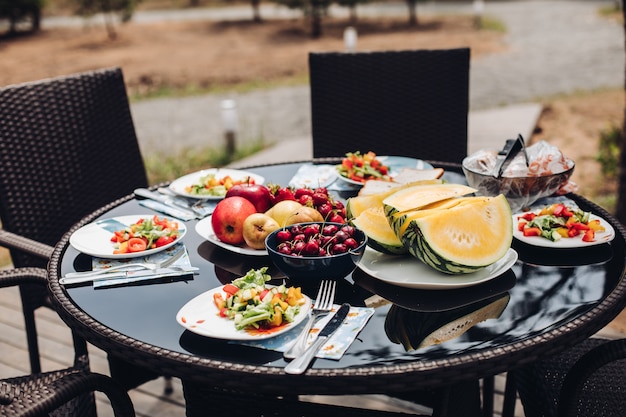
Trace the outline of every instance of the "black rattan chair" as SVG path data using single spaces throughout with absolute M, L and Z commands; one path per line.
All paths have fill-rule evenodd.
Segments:
M 145 169 L 135 133 L 122 72 L 118 67 L 16 85 L 0 87 L 0 219 L 3 229 L 0 234 L 0 245 L 9 248 L 14 267 L 46 267 L 54 245 L 72 225 L 88 214 L 112 201 L 130 193 L 136 188 L 148 186 Z M 20 285 L 32 373 L 41 371 L 34 313 L 40 306 L 52 307 L 45 288 Z M 129 389 L 158 375 L 142 370 L 132 370 L 125 365 L 111 367 L 111 373 Z M 75 346 L 80 350 L 86 349 L 85 342 L 74 336 Z M 119 375 L 118 369 L 127 370 L 126 374 Z
M 469 72 L 470 50 L 466 48 L 442 50 L 423 50 L 350 53 L 309 53 L 313 154 L 314 158 L 336 156 L 358 150 L 364 152 L 372 150 L 380 155 L 398 155 L 430 160 L 460 163 L 467 153 L 467 140 L 469 97 Z
M 524 410 L 525 416 L 530 417 L 540 416 L 545 417 L 553 416 L 564 417 L 614 417 L 623 416 L 626 409 L 626 339 L 609 341 L 605 339 L 591 338 L 560 354 L 520 368 L 512 372 L 509 376 L 514 378 Z
M 104 375 L 89 372 L 88 359 L 84 352 L 76 355 L 73 366 L 65 369 L 10 378 L 0 380 L 0 415 L 10 417 L 62 416 L 91 417 L 96 417 L 95 391 L 103 392 L 107 396 L 116 417 L 130 417 L 135 415 L 134 408 L 128 394 L 112 379 Z M 47 272 L 39 268 L 16 268 L 16 269 L 0 271 L 0 288 L 5 288 L 17 285 L 27 284 L 32 287 L 40 287 L 45 290 L 47 283 Z

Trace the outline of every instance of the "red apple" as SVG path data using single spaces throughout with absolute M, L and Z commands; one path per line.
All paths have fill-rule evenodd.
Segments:
M 256 212 L 255 206 L 248 200 L 242 197 L 236 196 L 225 198 L 218 203 L 215 208 L 211 218 L 211 223 L 216 237 L 222 242 L 234 245 L 239 245 L 244 243 L 243 230 L 243 223 L 248 216 Z
M 226 193 L 225 197 L 239 196 L 245 198 L 254 204 L 257 212 L 262 213 L 268 210 L 272 204 L 272 197 L 270 191 L 266 186 L 259 184 L 238 184 L 231 187 Z

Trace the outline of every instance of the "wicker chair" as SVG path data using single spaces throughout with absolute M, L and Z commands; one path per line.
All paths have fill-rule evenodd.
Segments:
M 54 245 L 71 226 L 86 215 L 112 201 L 130 193 L 137 187 L 145 187 L 148 183 L 132 120 L 122 72 L 118 67 L 0 88 L 0 220 L 3 228 L 0 232 L 0 245 L 9 248 L 14 267 L 46 267 Z M 40 306 L 52 307 L 45 288 L 21 284 L 20 288 L 32 373 L 41 371 L 34 313 Z M 127 375 L 119 375 L 120 380 L 128 389 L 157 376 L 150 372 L 128 370 Z M 75 347 L 83 352 L 87 343 L 74 336 Z M 130 369 L 125 365 L 114 369 Z M 133 376 L 144 374 L 135 380 Z
M 366 53 L 309 53 L 313 154 L 315 158 L 343 155 L 347 152 L 372 150 L 381 155 L 399 155 L 431 160 L 460 163 L 467 153 L 467 140 L 469 97 L 469 72 L 470 50 L 466 48 L 458 49 L 372 52 Z
M 601 417 L 623 416 L 626 409 L 626 349 L 626 339 L 609 341 L 605 339 L 591 338 L 560 354 L 523 367 L 509 374 L 513 377 L 523 406 L 525 415 L 529 417 L 539 416 L 546 417 L 550 416 L 567 417 L 581 416 L 588 417 Z
M 76 355 L 74 365 L 69 368 L 50 372 L 33 374 L 0 380 L 0 415 L 9 417 L 62 416 L 91 417 L 96 415 L 94 391 L 101 391 L 108 397 L 116 417 L 135 416 L 133 405 L 127 393 L 112 379 L 104 375 L 89 372 L 88 359 L 84 353 Z M 39 268 L 16 268 L 16 269 L 0 271 L 0 288 L 5 288 L 26 283 L 30 286 L 45 289 L 47 285 L 47 272 Z

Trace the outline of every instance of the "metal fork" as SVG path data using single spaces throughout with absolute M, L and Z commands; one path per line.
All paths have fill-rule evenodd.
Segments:
M 172 256 L 160 263 L 129 263 L 95 271 L 72 272 L 68 273 L 58 281 L 62 284 L 73 283 L 80 283 L 75 279 L 80 278 L 90 278 L 107 274 L 116 270 L 132 268 L 141 268 L 151 270 L 155 270 L 161 268 L 167 268 L 179 259 L 185 254 L 184 248 L 181 248 Z
M 284 353 L 284 357 L 288 359 L 293 359 L 301 355 L 306 350 L 308 337 L 311 329 L 318 318 L 328 315 L 331 311 L 333 306 L 336 286 L 336 281 L 324 280 L 321 284 L 316 298 L 314 306 L 305 327 L 289 350 Z

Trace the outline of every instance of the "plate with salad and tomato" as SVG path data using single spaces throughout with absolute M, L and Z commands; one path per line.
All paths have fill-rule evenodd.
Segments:
M 277 336 L 294 328 L 307 317 L 312 304 L 311 299 L 302 293 L 299 287 L 276 286 L 265 284 L 271 277 L 265 273 L 268 268 L 261 268 L 257 270 L 251 270 L 244 276 L 222 286 L 212 289 L 197 296 L 185 304 L 177 313 L 176 320 L 183 327 L 191 332 L 207 337 L 230 340 L 261 340 Z
M 340 164 L 336 166 L 336 170 L 338 178 L 343 181 L 351 184 L 361 186 L 368 180 L 384 180 L 391 181 L 403 168 L 424 169 L 433 169 L 432 165 L 422 160 L 408 157 L 398 156 L 378 156 L 372 151 L 362 154 L 359 151 L 347 153 Z
M 586 212 L 575 206 L 564 203 L 554 203 L 535 210 L 513 214 L 513 235 L 517 240 L 533 246 L 553 248 L 578 248 L 602 244 L 612 241 L 615 236 L 615 230 L 608 222 L 599 216 Z
M 72 247 L 81 252 L 95 257 L 112 259 L 131 258 L 146 256 L 162 251 L 181 241 L 187 230 L 184 224 L 172 219 L 151 214 L 137 214 L 104 219 L 99 220 L 81 227 L 70 236 L 69 242 Z
M 263 184 L 265 180 L 262 176 L 249 172 L 240 170 L 223 168 L 212 168 L 203 170 L 188 174 L 175 180 L 169 185 L 169 189 L 178 195 L 189 198 L 207 200 L 218 200 L 223 199 L 226 193 L 233 185 L 242 184 Z

